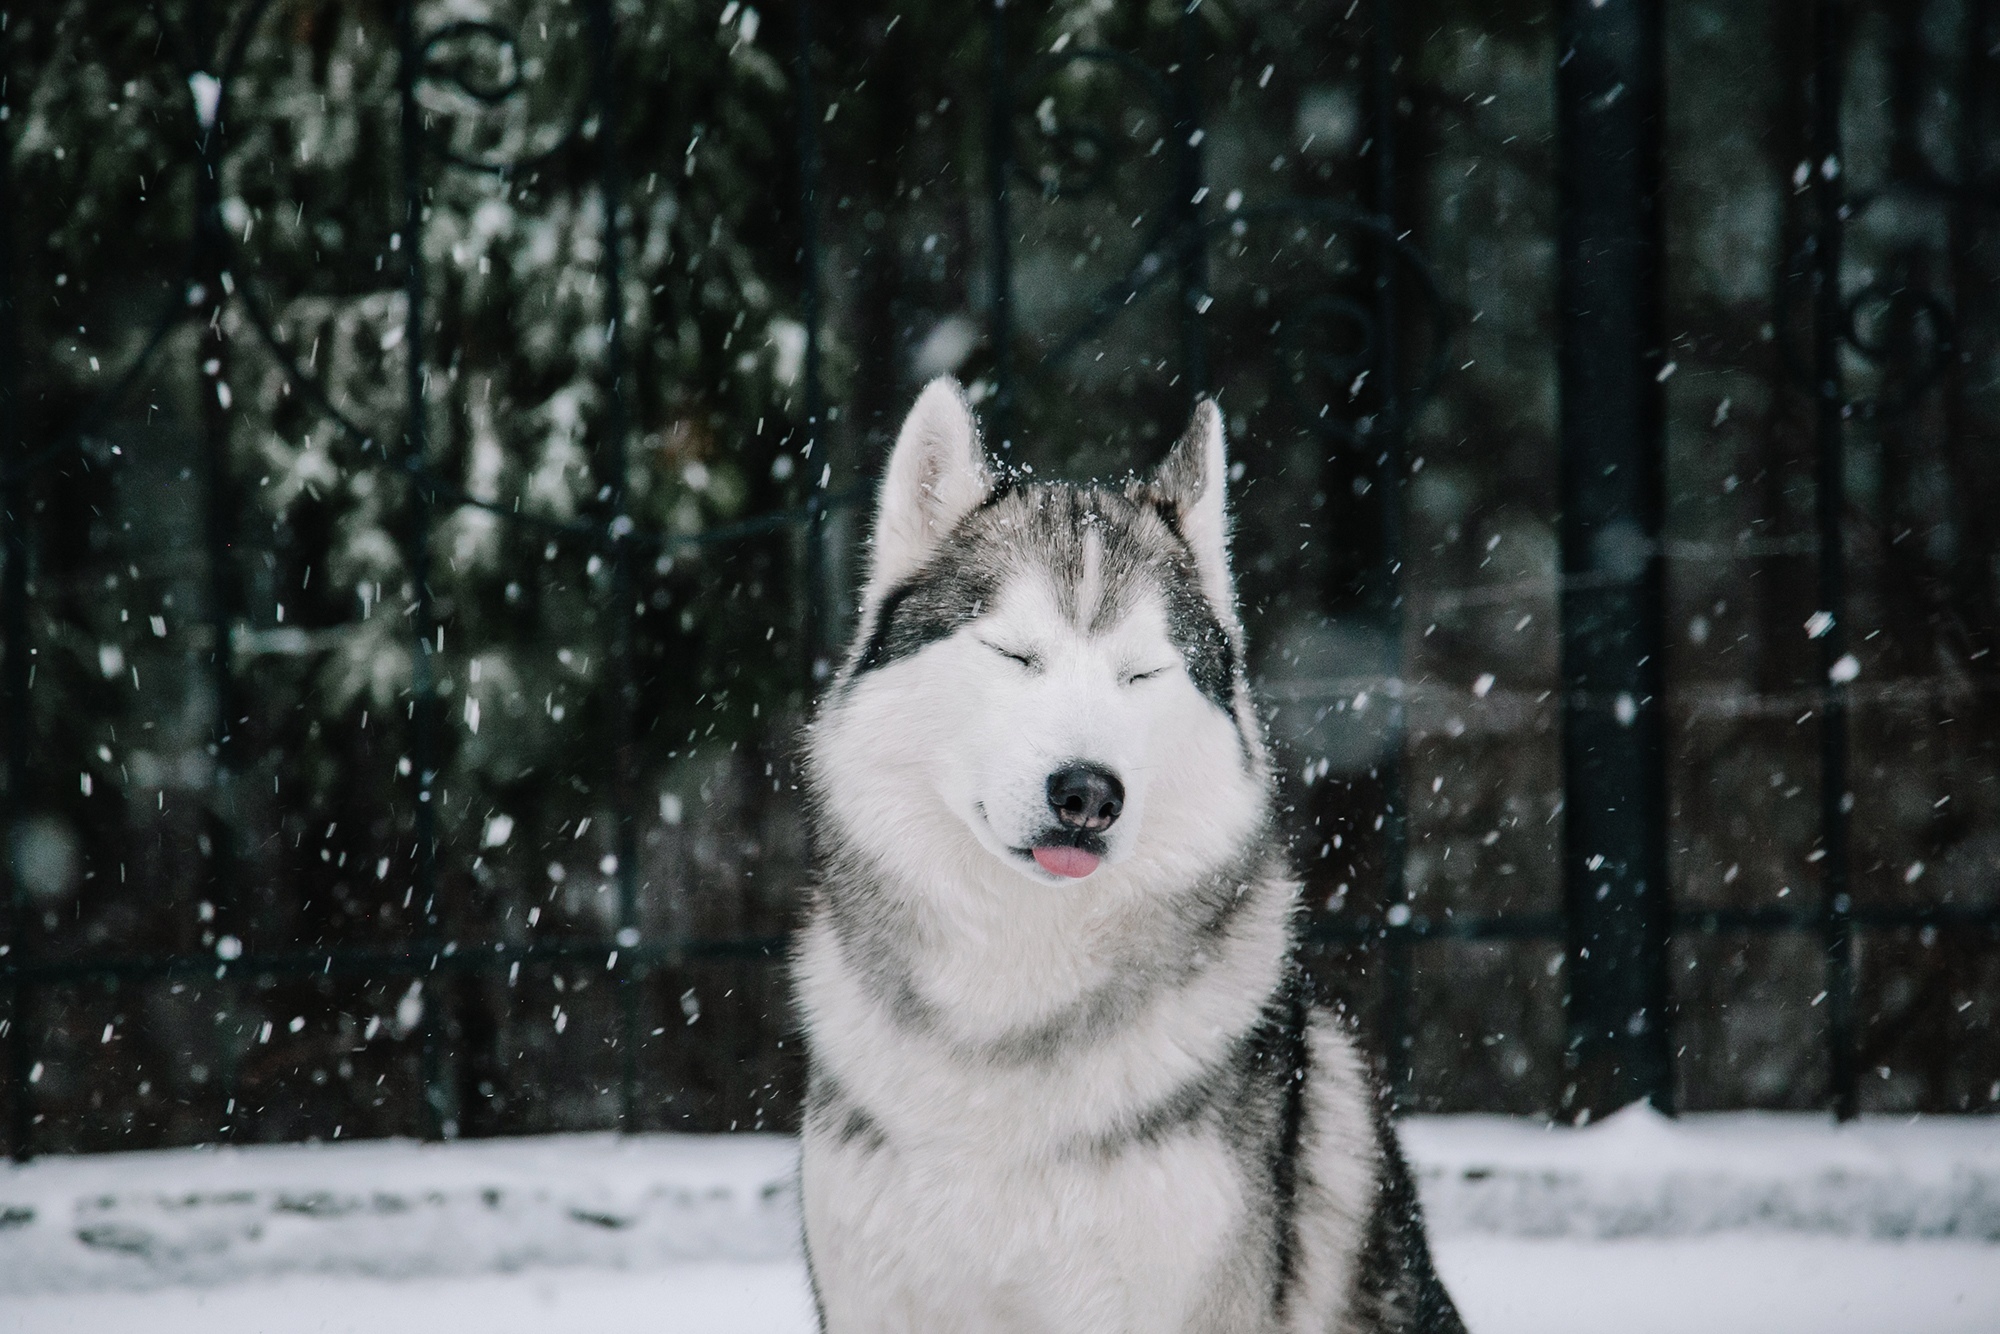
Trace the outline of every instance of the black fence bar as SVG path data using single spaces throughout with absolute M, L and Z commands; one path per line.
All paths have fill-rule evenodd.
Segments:
M 1398 274 L 1402 264 L 1396 249 L 1398 205 L 1397 6 L 1393 0 L 1373 0 L 1370 13 L 1368 142 L 1372 161 L 1372 206 L 1382 225 L 1370 237 L 1373 260 L 1373 368 L 1380 405 L 1371 429 L 1359 431 L 1359 444 L 1377 451 L 1372 463 L 1380 526 L 1376 562 L 1370 578 L 1369 599 L 1387 649 L 1388 732 L 1377 770 L 1383 799 L 1382 892 L 1392 916 L 1384 942 L 1385 999 L 1382 1037 L 1393 1106 L 1407 1106 L 1414 1054 L 1414 943 L 1406 878 L 1408 819 L 1404 790 L 1406 722 L 1403 680 L 1401 561 L 1404 494 L 1402 356 Z
M 985 411 L 990 438 L 1003 453 L 1012 449 L 1014 421 L 1012 282 L 1012 226 L 1009 194 L 1014 163 L 1013 114 L 1015 105 L 1007 49 L 1006 0 L 989 0 L 987 32 L 988 52 L 988 82 L 986 176 L 990 239 L 988 260 L 990 309 L 988 322 L 994 390 Z
M 412 760 L 416 781 L 414 898 L 428 928 L 439 924 L 436 890 L 437 816 L 433 792 L 440 765 L 440 717 L 433 657 L 442 647 L 429 581 L 434 492 L 428 474 L 425 342 L 425 276 L 422 252 L 424 139 L 423 112 L 416 95 L 424 55 L 416 32 L 415 0 L 401 0 L 397 7 L 403 221 L 400 242 L 405 251 L 405 377 L 406 413 L 401 463 L 411 481 L 405 535 L 405 557 L 414 605 L 410 721 Z M 421 1028 L 428 1137 L 443 1138 L 456 1128 L 456 1104 L 442 1048 L 449 1032 L 444 998 L 433 991 L 425 997 Z
M 226 262 L 222 236 L 220 169 L 223 103 L 218 96 L 216 123 L 202 127 L 196 142 L 200 167 L 195 180 L 196 203 L 193 270 L 204 296 L 197 309 L 205 321 L 197 355 L 205 366 L 212 360 L 217 372 L 199 385 L 203 434 L 205 560 L 210 634 L 209 685 L 213 695 L 213 764 L 205 823 L 209 834 L 210 888 L 221 925 L 241 938 L 248 924 L 239 920 L 243 907 L 236 898 L 237 844 L 233 783 L 240 720 L 235 679 L 233 632 L 240 612 L 239 579 L 233 565 L 236 495 L 230 463 L 230 420 L 218 397 L 218 388 L 229 380 L 230 350 L 220 317 L 228 297 L 222 285 Z M 197 35 L 197 50 L 212 50 L 212 37 L 204 32 Z M 205 16 L 208 6 L 200 5 L 195 13 Z
M 116 982 L 179 978 L 225 979 L 315 975 L 425 977 L 437 974 L 478 976 L 505 973 L 517 966 L 602 961 L 610 972 L 678 966 L 687 960 L 784 960 L 790 941 L 786 935 L 653 942 L 625 948 L 616 940 L 584 939 L 545 941 L 529 945 L 504 941 L 468 943 L 421 939 L 398 946 L 279 951 L 244 955 L 224 965 L 205 955 L 134 956 L 40 961 L 0 972 L 10 985 L 47 985 L 85 981 Z
M 1857 1101 L 1848 823 L 1853 804 L 1848 771 L 1848 702 L 1841 664 L 1848 651 L 1843 511 L 1846 503 L 1844 422 L 1848 411 L 1840 361 L 1845 309 L 1840 284 L 1844 202 L 1841 118 L 1846 6 L 1842 0 L 1820 0 L 1815 9 L 1810 174 L 1815 211 L 1812 273 L 1814 437 L 1817 455 L 1816 501 L 1820 659 L 1820 777 L 1821 926 L 1825 944 L 1830 1102 L 1839 1120 L 1853 1118 Z
M 1203 144 L 1205 137 L 1201 113 L 1202 33 L 1196 5 L 1183 7 L 1178 18 L 1178 66 L 1173 85 L 1173 129 L 1177 143 L 1175 197 L 1182 235 L 1178 258 L 1182 387 L 1190 404 L 1209 390 L 1206 315 L 1211 299 L 1208 293 L 1208 245 L 1202 222 L 1206 195 Z
M 18 971 L 27 962 L 30 909 L 27 890 L 9 844 L 25 813 L 30 687 L 27 562 L 27 475 L 19 466 L 27 446 L 21 429 L 20 314 L 17 289 L 12 119 L 0 114 L 0 470 L 0 637 L 0 707 L 5 709 L 6 743 L 4 803 L 0 803 L 0 872 L 8 889 L 9 931 L 7 952 L 0 960 L 10 968 L 7 1015 L 9 1027 L 10 1147 L 16 1161 L 26 1161 L 32 1153 L 34 1115 L 31 1073 L 35 1050 L 32 983 Z M 0 27 L 0 108 L 6 108 L 13 85 L 12 35 Z
M 1647 1095 L 1666 1108 L 1673 1090 L 1666 1031 L 1666 821 L 1662 717 L 1660 521 L 1662 478 L 1659 174 L 1663 50 L 1659 0 L 1564 0 L 1557 85 L 1558 271 L 1562 589 L 1560 605 L 1565 787 L 1563 858 L 1571 953 L 1568 1005 L 1571 1112 L 1597 1116 Z
M 800 244 L 800 311 L 805 341 L 801 372 L 806 424 L 802 455 L 807 471 L 804 540 L 805 655 L 808 666 L 808 699 L 830 678 L 837 646 L 831 642 L 833 619 L 828 612 L 834 593 L 829 583 L 825 525 L 831 476 L 831 446 L 827 439 L 822 364 L 821 315 L 822 252 L 819 231 L 819 111 L 811 72 L 815 47 L 813 0 L 795 0 L 794 79 Z
M 213 697 L 213 761 L 204 821 L 208 836 L 209 884 L 218 927 L 242 939 L 253 939 L 251 907 L 238 895 L 241 847 L 235 784 L 240 734 L 248 718 L 239 713 L 233 634 L 243 610 L 242 583 L 235 557 L 238 500 L 231 459 L 232 437 L 230 410 L 222 400 L 223 386 L 230 384 L 233 356 L 222 318 L 229 296 L 227 235 L 222 215 L 223 146 L 227 133 L 229 83 L 219 79 L 210 121 L 198 127 L 190 272 L 202 298 L 193 308 L 203 322 L 195 355 L 205 378 L 197 378 L 202 430 L 203 514 L 211 637 L 208 678 Z M 190 8 L 191 31 L 186 42 L 188 58 L 226 74 L 229 62 L 211 4 L 204 0 Z M 223 1063 L 222 1082 L 225 1106 L 235 1106 L 241 1062 L 230 1058 Z M 232 1139 L 239 1118 L 228 1116 L 226 1135 Z
M 1373 916 L 1362 914 L 1317 919 L 1305 938 L 1314 944 L 1356 944 L 1435 941 L 1566 940 L 1570 929 L 1567 913 L 1504 913 L 1434 917 L 1421 914 Z M 1815 907 L 1793 909 L 1695 909 L 1676 911 L 1670 919 L 1677 934 L 1711 936 L 1744 935 L 1752 936 L 1818 934 L 1824 929 L 1821 914 Z M 1984 932 L 2000 939 L 2000 907 L 1944 907 L 1925 909 L 1858 911 L 1850 919 L 1855 928 L 1881 932 L 1935 930 Z
M 637 726 L 637 684 L 634 672 L 636 604 L 631 535 L 636 527 L 627 511 L 629 482 L 624 335 L 625 296 L 620 215 L 625 200 L 614 62 L 616 27 L 609 0 L 592 0 L 590 6 L 592 99 L 597 111 L 597 184 L 602 211 L 605 342 L 604 360 L 605 404 L 600 440 L 600 486 L 610 488 L 606 507 L 611 550 L 613 637 L 607 670 L 611 710 L 615 876 L 618 891 L 616 943 L 627 950 L 640 942 L 636 799 L 639 777 Z M 640 1120 L 637 1054 L 641 1028 L 638 968 L 630 967 L 617 972 L 619 1020 L 621 1129 L 635 1130 Z
M 224 965 L 207 955 L 122 956 L 32 960 L 15 966 L 0 958 L 0 983 L 8 987 L 179 978 L 219 979 L 317 975 L 384 976 L 504 974 L 515 966 L 603 961 L 611 972 L 677 966 L 688 961 L 743 960 L 783 963 L 792 943 L 790 935 L 777 934 L 678 941 L 646 940 L 628 948 L 615 939 L 585 938 L 537 942 L 416 940 L 394 947 L 293 950 L 244 955 Z M 1305 934 L 1312 944 L 1370 944 L 1400 936 L 1410 942 L 1563 941 L 1569 929 L 1565 913 L 1512 913 L 1387 916 L 1357 913 L 1318 918 Z M 1792 909 L 1690 909 L 1673 914 L 1676 932 L 1709 936 L 1807 935 L 1822 931 L 1821 915 L 1815 907 Z M 1857 910 L 1851 918 L 1855 930 L 1983 932 L 2000 940 L 2000 906 L 1946 906 L 1932 908 Z

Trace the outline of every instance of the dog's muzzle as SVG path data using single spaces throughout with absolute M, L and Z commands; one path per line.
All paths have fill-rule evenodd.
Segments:
M 1096 870 L 1105 852 L 1103 834 L 1121 815 L 1126 794 L 1118 777 L 1101 766 L 1071 762 L 1050 775 L 1047 784 L 1047 802 L 1055 823 L 1030 851 L 1034 861 L 1047 873 L 1070 879 L 1084 878 Z

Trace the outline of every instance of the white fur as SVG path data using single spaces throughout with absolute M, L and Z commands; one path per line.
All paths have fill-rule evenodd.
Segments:
M 1090 634 L 1059 612 L 1055 590 L 1028 565 L 1004 582 L 994 606 L 952 635 L 836 691 L 810 732 L 810 760 L 821 817 L 872 871 L 871 891 L 914 930 L 908 985 L 929 1021 L 914 1027 L 882 999 L 821 901 L 804 930 L 795 969 L 816 1065 L 879 1127 L 885 1148 L 844 1140 L 837 1124 L 808 1115 L 802 1170 L 806 1233 L 829 1334 L 1104 1334 L 1266 1329 L 1267 1288 L 1244 1289 L 1245 1177 L 1222 1132 L 1199 1128 L 1107 1154 L 1090 1149 L 1216 1061 L 1254 1024 L 1283 973 L 1295 885 L 1259 879 L 1242 886 L 1242 914 L 1211 957 L 1189 959 L 1186 980 L 1057 1058 L 1005 1057 L 994 1044 L 1049 1023 L 1157 954 L 1172 933 L 1161 919 L 1162 889 L 1196 884 L 1239 859 L 1266 819 L 1268 781 L 1247 703 L 1237 720 L 1203 695 L 1184 672 L 1158 598 L 1141 598 L 1117 624 Z M 1299 1328 L 1336 1329 L 1373 1177 L 1364 1077 L 1348 1039 L 1325 1024 L 1312 1031 L 1314 1143 L 1305 1146 Z M 906 422 L 883 482 L 867 605 L 918 570 L 991 486 L 968 411 L 953 386 L 932 384 Z M 1054 877 L 1020 852 L 1043 821 L 1051 768 L 1080 759 L 1120 774 L 1127 798 L 1100 869 L 1080 881 Z M 1240 646 L 1228 564 L 1221 418 L 1208 405 L 1197 417 L 1201 488 L 1180 509 L 1208 596 Z M 1081 587 L 1087 604 L 1097 588 L 1087 549 Z

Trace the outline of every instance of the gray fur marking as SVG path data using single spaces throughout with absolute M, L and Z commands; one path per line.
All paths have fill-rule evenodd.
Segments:
M 862 1106 L 848 1097 L 835 1078 L 821 1070 L 816 1070 L 809 1084 L 807 1095 L 807 1107 L 817 1116 L 825 1118 L 837 1126 L 836 1139 L 843 1146 L 858 1144 L 866 1153 L 878 1152 L 886 1146 L 887 1138 L 882 1129 Z
M 863 628 L 848 682 L 912 655 L 979 618 L 1009 574 L 1032 570 L 1048 576 L 1065 617 L 1080 623 L 1079 587 L 1088 536 L 1098 537 L 1102 590 L 1085 629 L 1101 630 L 1124 616 L 1143 588 L 1156 588 L 1165 599 L 1169 632 L 1190 677 L 1204 696 L 1232 715 L 1239 655 L 1221 618 L 1201 590 L 1190 548 L 1174 523 L 1172 501 L 1145 483 L 1133 482 L 1123 491 L 1061 483 L 1004 488 L 966 516 L 923 569 L 885 595 Z

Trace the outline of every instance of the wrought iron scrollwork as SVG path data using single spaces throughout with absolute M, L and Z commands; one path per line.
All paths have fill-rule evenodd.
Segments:
M 488 20 L 457 20 L 440 25 L 418 39 L 416 71 L 418 86 L 442 86 L 463 95 L 485 109 L 496 109 L 522 97 L 527 89 L 518 34 L 509 26 Z M 509 157 L 492 157 L 463 152 L 451 143 L 447 131 L 426 121 L 422 127 L 427 149 L 445 163 L 463 169 L 503 176 L 532 169 L 557 158 L 581 138 L 588 118 L 589 100 L 580 97 L 566 124 L 553 139 L 528 152 Z
M 1776 327 L 1783 332 L 1781 347 L 1786 373 L 1812 396 L 1836 401 L 1844 418 L 1884 422 L 1911 410 L 1939 381 L 1957 357 L 1956 315 L 1948 301 L 1934 292 L 1897 284 L 1876 275 L 1838 294 L 1832 335 L 1838 346 L 1854 353 L 1878 372 L 1897 374 L 1887 393 L 1848 396 L 1841 386 L 1819 380 L 1812 369 L 1812 355 L 1799 336 L 1800 313 L 1814 309 L 1817 284 L 1824 280 L 1818 252 L 1828 239 L 1818 231 L 1807 235 L 1786 265 L 1777 287 Z M 1852 196 L 1837 210 L 1836 222 L 1843 228 L 1852 225 L 1877 204 L 1911 192 L 1952 197 L 1992 207 L 1977 190 L 1962 187 L 1936 176 L 1913 182 L 1893 184 Z M 1916 339 L 1897 346 L 1885 329 L 1894 322 L 1920 332 Z
M 177 279 L 168 285 L 138 350 L 79 414 L 74 424 L 37 450 L 0 468 L 0 483 L 25 481 L 44 467 L 78 450 L 134 389 L 174 330 L 197 314 L 207 295 L 197 278 L 204 243 L 227 232 L 216 216 L 196 218 L 195 234 L 186 243 Z M 194 52 L 186 35 L 156 11 L 163 38 L 180 62 L 199 168 L 212 171 L 217 166 L 216 145 L 228 111 L 230 89 L 246 55 L 251 37 L 273 0 L 254 0 L 216 52 Z
M 1333 201 L 1287 200 L 1254 207 L 1206 225 L 1240 237 L 1260 222 L 1310 222 L 1362 232 L 1377 251 L 1389 257 L 1394 272 L 1413 282 L 1429 327 L 1426 351 L 1408 384 L 1369 388 L 1367 380 L 1380 372 L 1384 348 L 1374 303 L 1346 293 L 1321 291 L 1296 299 L 1281 318 L 1276 339 L 1280 392 L 1309 431 L 1330 442 L 1363 447 L 1391 433 L 1401 433 L 1413 412 L 1432 396 L 1445 371 L 1450 307 L 1425 256 L 1386 218 Z M 1376 281 L 1395 281 L 1391 273 L 1381 273 Z M 1315 384 L 1322 392 L 1306 392 Z
M 241 241 L 215 219 L 207 221 L 207 241 L 218 249 L 236 290 L 227 297 L 237 305 L 261 347 L 288 381 L 357 452 L 356 466 L 390 466 L 409 477 L 430 504 L 475 508 L 534 531 L 609 551 L 621 542 L 643 551 L 658 552 L 727 542 L 805 519 L 806 506 L 689 535 L 642 531 L 624 516 L 565 520 L 473 495 L 412 453 L 393 460 L 377 444 L 394 433 L 393 423 L 371 427 L 338 404 L 323 379 L 305 364 L 281 335 L 273 306 L 263 290 L 255 262 Z M 489 109 L 525 96 L 528 86 L 518 53 L 519 35 L 503 24 L 479 19 L 447 22 L 418 37 L 414 45 L 414 71 L 419 83 L 443 84 Z M 419 124 L 425 152 L 450 168 L 503 176 L 534 169 L 556 158 L 583 138 L 591 103 L 581 96 L 559 135 L 534 151 L 512 158 L 482 157 L 457 150 L 439 126 Z M 241 21 L 213 78 L 217 111 L 202 128 L 201 165 L 219 176 L 226 153 L 218 138 L 221 114 L 257 23 L 271 7 L 271 0 L 261 0 Z M 107 397 L 106 411 L 140 374 L 152 353 L 201 300 L 170 300 L 151 339 Z M 67 440 L 28 461 L 35 465 L 76 442 Z M 483 46 L 488 57 L 483 63 L 471 52 L 453 47 Z M 419 263 L 420 238 L 411 237 L 412 263 Z M 192 252 L 184 285 L 194 291 Z
M 1296 299 L 1281 316 L 1273 346 L 1281 394 L 1310 431 L 1331 443 L 1361 447 L 1405 425 L 1412 412 L 1432 395 L 1444 371 L 1449 309 L 1423 253 L 1385 217 L 1335 200 L 1286 198 L 1214 215 L 1203 213 L 1201 195 L 1189 196 L 1177 176 L 1141 215 L 1148 219 L 1133 257 L 1120 274 L 1087 297 L 1084 315 L 1053 338 L 1038 360 L 1044 369 L 1061 365 L 1102 332 L 1129 306 L 1164 282 L 1206 272 L 1206 256 L 1220 237 L 1243 237 L 1253 228 L 1284 222 L 1358 232 L 1385 261 L 1377 281 L 1409 280 L 1422 305 L 1431 336 L 1415 376 L 1405 385 L 1368 387 L 1367 379 L 1378 372 L 1382 349 L 1371 297 L 1320 290 Z M 1159 71 L 1126 50 L 1086 47 L 1040 57 L 1013 88 L 1000 90 L 1016 128 L 1014 141 L 1038 146 L 1041 152 L 1012 164 L 1013 177 L 1033 187 L 1049 203 L 1086 200 L 1100 193 L 1127 155 L 1120 150 L 1130 137 L 1062 112 L 1053 96 L 1035 97 L 1057 74 L 1080 65 L 1110 68 L 1143 92 L 1139 104 L 1164 127 L 1177 128 L 1176 90 Z M 1181 300 L 1199 315 L 1214 299 L 1205 281 L 1181 293 Z
M 511 27 L 485 20 L 459 20 L 441 26 L 422 39 L 419 46 L 421 78 L 434 82 L 448 82 L 470 97 L 489 106 L 496 106 L 518 93 L 524 85 L 518 54 L 518 39 Z M 469 55 L 449 63 L 439 58 L 439 48 L 458 42 L 475 42 L 483 39 L 495 47 L 501 71 L 497 80 L 485 83 L 479 79 Z
M 1044 150 L 1038 161 L 1013 163 L 1017 177 L 1036 188 L 1047 201 L 1083 199 L 1097 194 L 1121 156 L 1122 137 L 1106 128 L 1062 116 L 1051 94 L 1036 102 L 1030 114 L 1035 132 L 1026 138 Z M 1172 120 L 1172 91 L 1160 73 L 1131 53 L 1109 48 L 1080 48 L 1039 58 L 1023 75 L 1018 88 L 1031 90 L 1044 86 L 1061 72 L 1078 67 L 1102 67 L 1130 78 L 1142 89 L 1149 109 L 1166 123 Z

